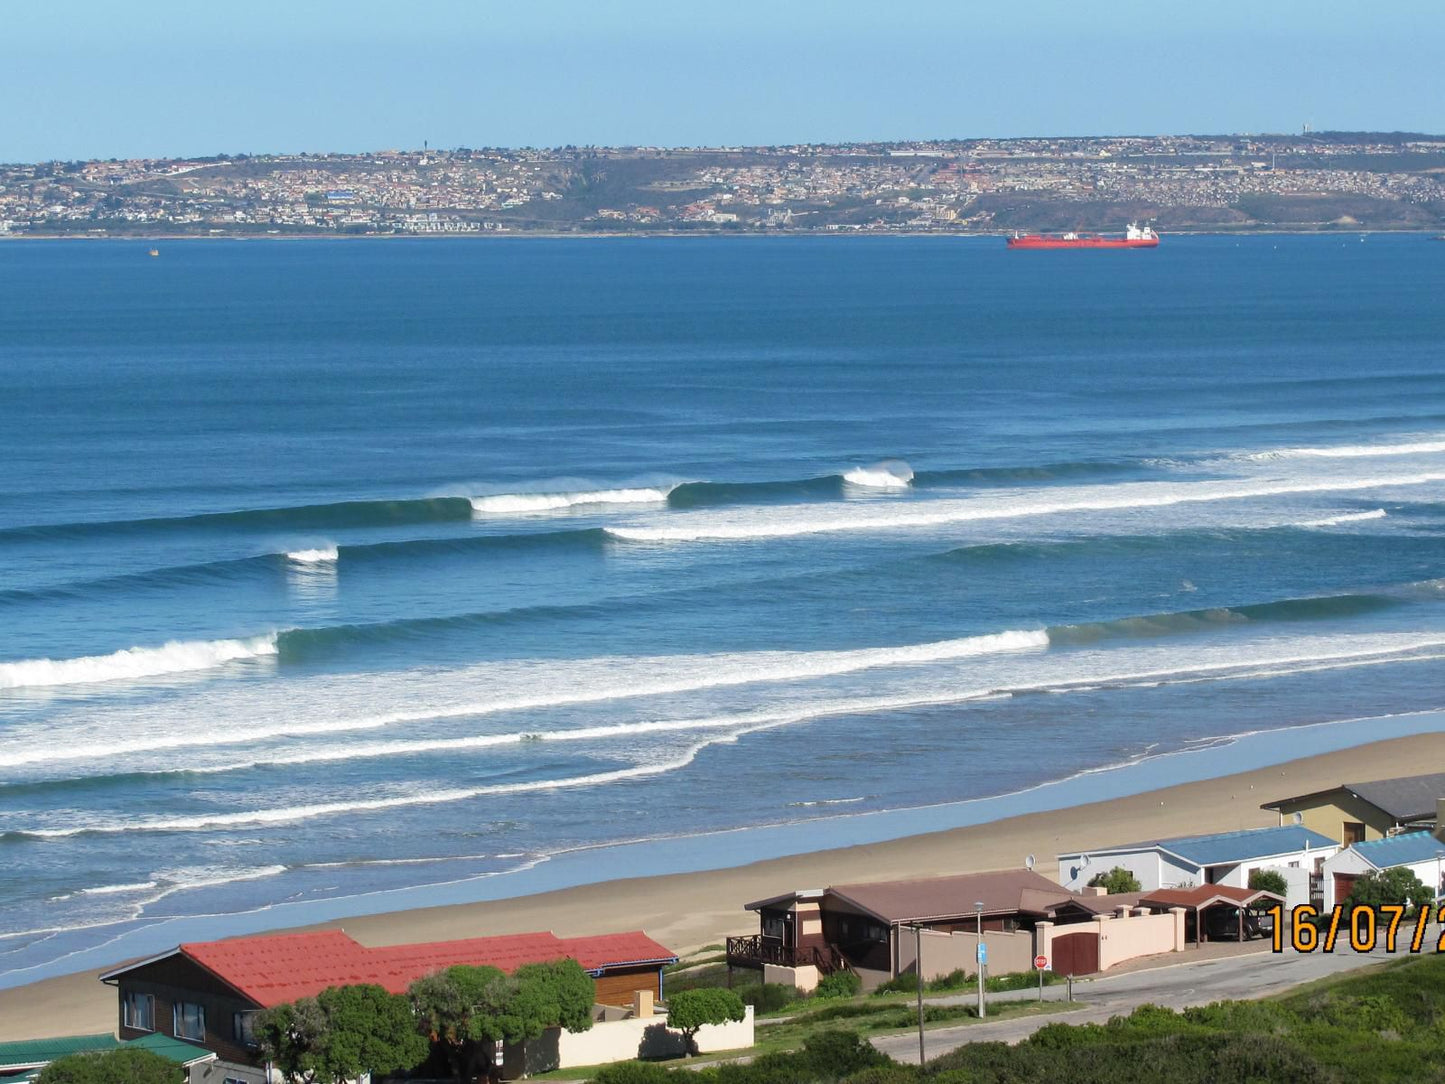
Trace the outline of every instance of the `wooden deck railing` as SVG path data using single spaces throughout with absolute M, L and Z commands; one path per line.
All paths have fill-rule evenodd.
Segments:
M 784 945 L 780 940 L 755 935 L 727 937 L 726 952 L 728 964 L 737 966 L 758 967 L 768 964 L 785 967 L 816 966 L 822 975 L 847 968 L 847 962 L 833 946 L 796 948 Z

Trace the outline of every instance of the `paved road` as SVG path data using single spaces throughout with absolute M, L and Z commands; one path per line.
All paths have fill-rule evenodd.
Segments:
M 1112 1016 L 1127 1013 L 1139 1004 L 1152 1003 L 1176 1009 L 1222 1000 L 1259 997 L 1390 958 L 1385 953 L 1357 954 L 1348 951 L 1335 954 L 1277 954 L 1263 952 L 1101 977 L 1074 983 L 1075 997 L 1087 1003 L 1076 1010 L 1026 1018 L 926 1031 L 926 1054 L 930 1059 L 970 1041 L 1017 1042 L 1048 1022 L 1102 1022 Z M 918 1062 L 917 1034 L 878 1036 L 872 1043 L 898 1061 Z M 990 1002 L 1037 999 L 1037 991 L 1017 991 L 990 995 Z M 1045 987 L 1045 1000 L 1062 1000 L 1067 996 L 1064 986 Z M 975 994 L 928 1001 L 932 1003 L 972 1004 Z

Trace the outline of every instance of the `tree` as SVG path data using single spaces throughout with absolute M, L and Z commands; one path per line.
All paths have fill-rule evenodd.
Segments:
M 1120 866 L 1115 866 L 1106 873 L 1101 873 L 1094 876 L 1087 884 L 1091 887 L 1105 887 L 1107 894 L 1115 894 L 1137 892 L 1142 890 L 1142 885 L 1132 872 Z
M 1412 906 L 1416 908 L 1428 906 L 1432 903 L 1434 896 L 1432 889 L 1424 884 L 1413 871 L 1405 867 L 1394 867 L 1380 871 L 1371 871 L 1357 878 L 1344 902 L 1347 909 L 1368 906 L 1374 908 L 1378 916 L 1379 907 L 1387 905 Z
M 1288 885 L 1285 877 L 1278 869 L 1256 869 L 1249 875 L 1248 888 L 1253 891 L 1266 891 L 1282 897 L 1286 896 L 1288 892 Z
M 371 983 L 328 988 L 314 998 L 305 998 L 259 1013 L 254 1031 L 265 1055 L 291 1084 L 338 1084 L 368 1074 L 377 1075 L 399 1069 L 408 1070 L 422 1063 L 430 1050 L 427 1041 L 418 1033 L 410 1001 Z
M 422 1032 L 445 1047 L 458 1080 L 463 1082 L 480 1067 L 490 1067 L 492 1049 L 497 1042 L 516 1044 L 540 1037 L 551 1026 L 576 1032 L 591 1028 L 596 984 L 575 960 L 566 960 L 521 966 L 511 977 L 492 967 L 456 966 L 413 983 L 409 993 Z
M 688 1055 L 697 1053 L 696 1036 L 702 1026 L 741 1021 L 745 1018 L 745 1007 L 737 994 L 725 988 L 704 988 L 679 991 L 667 1000 L 668 1025 L 682 1032 Z
M 37 1078 L 37 1084 L 181 1084 L 187 1076 L 183 1067 L 150 1051 L 132 1047 L 122 1047 L 104 1052 L 72 1054 L 55 1060 L 44 1067 Z

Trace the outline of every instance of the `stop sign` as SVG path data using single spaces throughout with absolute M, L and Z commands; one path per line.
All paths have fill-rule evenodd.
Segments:
M 1048 969 L 1048 957 L 1044 955 L 1036 955 L 1033 962 L 1034 966 L 1037 970 L 1044 970 Z

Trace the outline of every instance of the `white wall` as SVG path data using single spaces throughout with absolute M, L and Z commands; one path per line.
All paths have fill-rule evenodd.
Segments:
M 632 1017 L 622 1020 L 594 1024 L 590 1030 L 578 1033 L 562 1031 L 556 1033 L 556 1069 L 602 1064 L 634 1059 L 640 1056 L 654 1057 L 681 1056 L 686 1050 L 681 1032 L 667 1028 L 665 1016 L 660 1014 L 652 1017 Z M 748 1048 L 754 1045 L 754 1010 L 748 1005 L 742 1022 L 704 1026 L 696 1036 L 699 1052 L 706 1053 Z M 542 1071 L 528 1064 L 530 1072 Z M 549 1034 L 539 1044 L 546 1042 Z
M 1137 851 L 1095 855 L 1089 853 L 1087 863 L 1078 855 L 1064 856 L 1059 859 L 1059 882 L 1067 890 L 1080 893 L 1095 875 L 1120 867 L 1130 871 L 1139 881 L 1143 891 L 1197 884 L 1201 878 L 1198 868 L 1180 865 L 1153 847 Z

